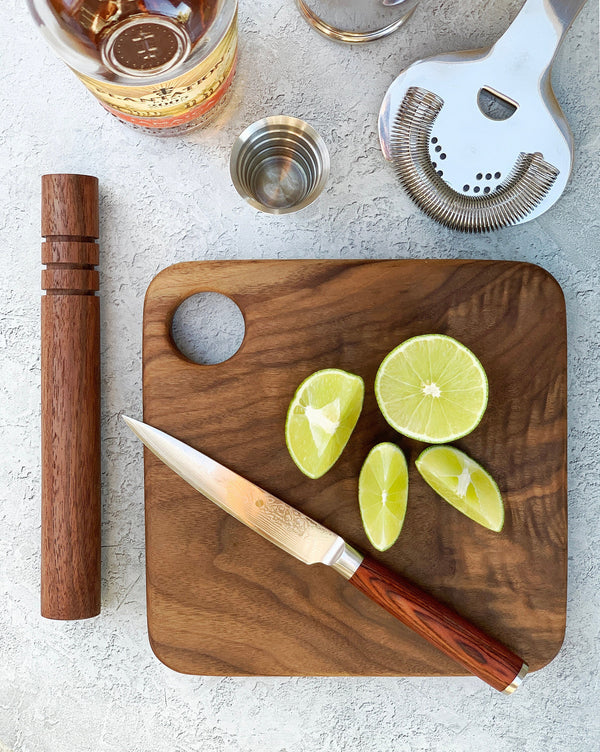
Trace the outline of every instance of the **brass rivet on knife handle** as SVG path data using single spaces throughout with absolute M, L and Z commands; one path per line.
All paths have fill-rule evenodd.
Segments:
M 44 617 L 54 619 L 81 619 L 97 615 L 100 610 L 100 328 L 98 272 L 93 268 L 98 262 L 98 247 L 95 241 L 99 234 L 97 177 L 83 175 L 56 174 L 42 176 L 42 234 L 47 239 L 42 245 L 42 263 L 47 265 L 42 274 L 41 326 L 41 387 L 42 513 L 41 536 L 41 612 Z
M 371 559 L 366 557 L 349 581 L 356 587 L 411 629 L 423 637 L 470 672 L 498 690 L 510 694 L 519 686 L 528 669 L 524 661 L 501 643 L 488 635 L 414 584 Z

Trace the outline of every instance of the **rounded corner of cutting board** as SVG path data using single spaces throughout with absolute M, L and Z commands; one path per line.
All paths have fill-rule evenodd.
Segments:
M 529 668 L 529 673 L 534 673 L 547 667 L 550 663 L 554 661 L 561 651 L 563 647 L 566 633 L 566 603 L 565 606 L 565 620 L 562 634 L 556 636 L 556 642 L 552 645 L 548 645 L 546 654 L 542 656 L 539 660 L 532 662 Z
M 177 659 L 172 656 L 172 650 L 165 646 L 162 645 L 153 638 L 151 625 L 148 622 L 148 642 L 152 652 L 157 659 L 165 666 L 169 669 L 177 673 L 184 674 L 190 674 L 191 672 L 186 668 L 185 663 L 180 664 Z
M 145 306 L 155 297 L 157 290 L 161 295 L 164 291 L 164 288 L 170 284 L 180 282 L 191 268 L 197 268 L 198 264 L 202 264 L 204 262 L 179 262 L 169 265 L 158 272 L 151 280 L 146 289 L 144 300 Z
M 566 310 L 566 305 L 563 288 L 559 282 L 550 272 L 540 265 L 532 262 L 526 262 L 518 262 L 523 268 L 529 270 L 533 276 L 536 276 L 548 283 L 553 288 L 557 299 L 556 301 L 562 309 Z

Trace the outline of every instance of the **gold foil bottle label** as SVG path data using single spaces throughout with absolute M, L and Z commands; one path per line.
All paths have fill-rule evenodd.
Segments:
M 237 53 L 237 12 L 228 29 L 215 49 L 192 69 L 163 83 L 127 86 L 97 80 L 73 70 L 87 88 L 95 95 L 107 110 L 120 119 L 138 127 L 166 130 L 189 124 L 206 114 L 223 98 L 234 76 Z M 144 65 L 144 48 L 149 47 L 148 55 L 155 55 L 152 61 L 163 64 L 171 48 L 167 47 L 159 53 L 154 51 L 152 40 L 141 40 L 137 35 L 144 31 L 144 24 L 139 23 L 136 27 L 130 25 L 125 29 L 129 33 L 138 27 L 136 39 L 130 40 L 138 47 L 115 50 L 119 40 L 118 34 L 113 54 L 120 55 L 120 63 L 131 62 L 139 55 L 139 60 L 136 64 Z

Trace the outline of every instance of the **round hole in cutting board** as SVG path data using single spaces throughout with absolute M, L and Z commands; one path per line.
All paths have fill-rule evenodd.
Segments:
M 224 362 L 233 356 L 240 349 L 245 333 L 245 324 L 243 315 L 240 309 L 232 299 L 222 294 L 214 292 L 201 292 L 186 298 L 179 306 L 174 315 L 171 328 L 172 337 L 176 347 L 184 356 L 195 363 L 203 365 L 213 365 Z

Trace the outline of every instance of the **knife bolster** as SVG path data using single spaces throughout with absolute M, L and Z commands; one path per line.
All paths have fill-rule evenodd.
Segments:
M 352 578 L 362 563 L 364 558 L 358 551 L 344 542 L 344 547 L 337 561 L 331 564 L 332 568 L 348 580 Z

